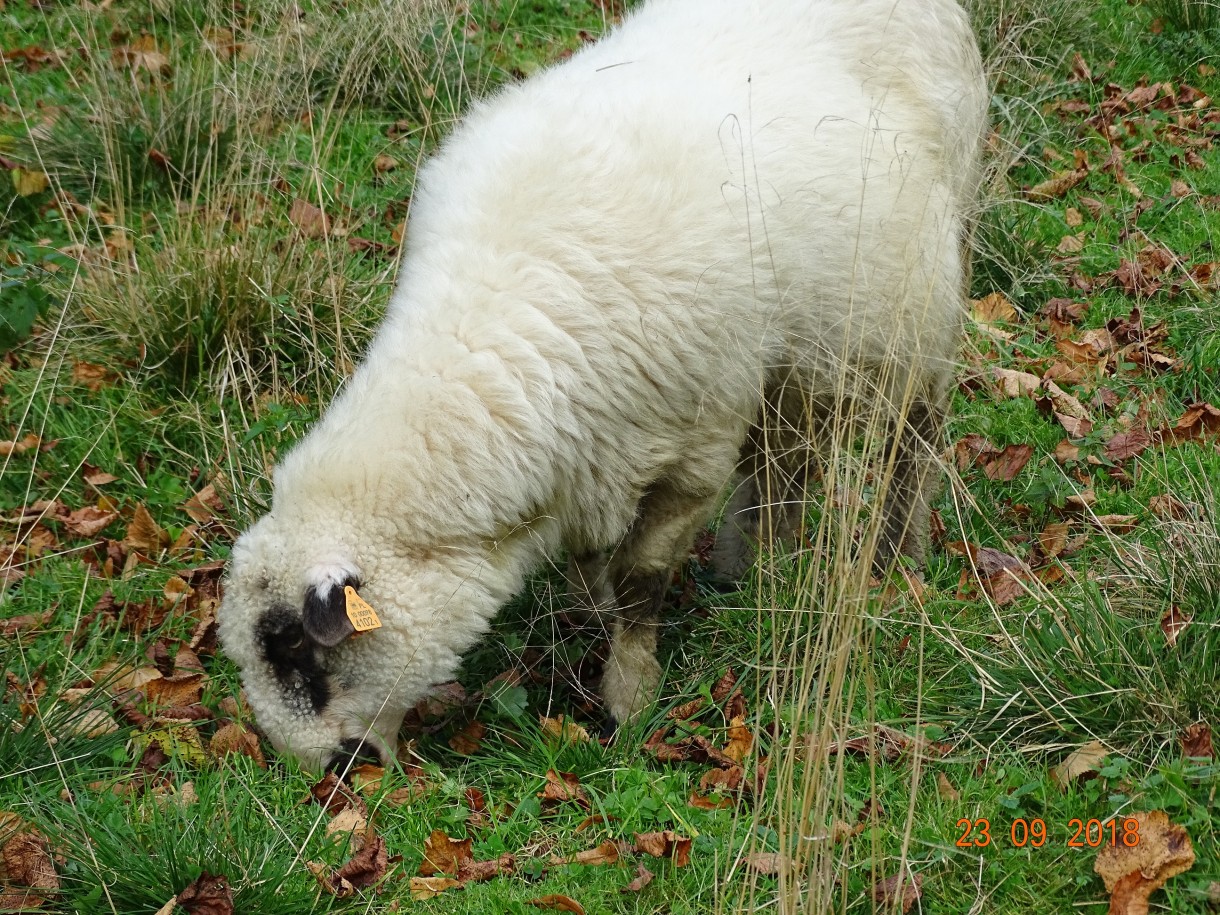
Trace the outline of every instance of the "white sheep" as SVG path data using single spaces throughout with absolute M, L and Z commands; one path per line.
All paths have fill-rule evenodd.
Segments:
M 400 281 L 367 357 L 319 422 L 278 466 L 271 511 L 236 541 L 220 615 L 222 645 L 241 668 L 250 703 L 272 743 L 314 769 L 360 755 L 392 756 L 403 714 L 434 685 L 447 680 L 531 572 L 566 549 L 589 579 L 608 583 L 614 602 L 603 694 L 609 716 L 623 722 L 648 705 L 659 684 L 657 616 L 672 570 L 687 557 L 696 531 L 713 517 L 727 484 L 746 473 L 734 511 L 758 502 L 761 426 L 790 411 L 893 410 L 908 400 L 910 422 L 896 431 L 896 472 L 883 547 L 919 554 L 917 531 L 927 527 L 927 483 L 961 333 L 967 230 L 988 93 L 965 15 L 952 0 L 653 0 L 597 44 L 474 107 L 418 178 Z M 356 635 L 344 609 L 349 584 L 376 610 L 383 627 Z

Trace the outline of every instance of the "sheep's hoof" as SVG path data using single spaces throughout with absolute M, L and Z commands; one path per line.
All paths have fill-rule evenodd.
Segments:
M 608 715 L 601 729 L 599 737 L 603 741 L 609 742 L 615 738 L 619 727 L 617 719 L 612 715 Z
M 324 767 L 326 772 L 334 772 L 345 779 L 350 769 L 364 763 L 370 763 L 376 765 L 381 765 L 382 761 L 379 753 L 373 745 L 359 738 L 348 738 L 341 743 L 340 750 L 331 757 Z

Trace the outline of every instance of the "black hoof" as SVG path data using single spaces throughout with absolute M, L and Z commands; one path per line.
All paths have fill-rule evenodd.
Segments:
M 339 752 L 335 753 L 325 765 L 325 769 L 343 775 L 352 767 L 366 763 L 381 765 L 380 755 L 373 745 L 360 738 L 348 738 L 342 742 Z
M 605 722 L 602 727 L 600 734 L 601 741 L 606 742 L 611 741 L 616 735 L 618 728 L 618 722 L 612 715 L 608 715 Z

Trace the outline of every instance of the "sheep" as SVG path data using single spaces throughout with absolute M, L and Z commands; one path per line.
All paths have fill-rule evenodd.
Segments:
M 811 406 L 832 418 L 851 404 L 894 425 L 895 475 L 881 549 L 916 556 L 962 325 L 969 222 L 988 96 L 976 45 L 956 0 L 651 0 L 599 42 L 476 105 L 419 174 L 398 285 L 364 360 L 317 423 L 276 467 L 271 508 L 233 546 L 219 621 L 223 647 L 240 668 L 251 707 L 270 743 L 314 769 L 393 757 L 404 711 L 455 670 L 532 571 L 567 552 L 608 620 L 612 641 L 601 690 L 610 722 L 629 722 L 653 701 L 663 673 L 656 656 L 658 616 L 672 571 L 687 557 L 697 530 L 715 516 L 727 487 L 744 477 L 729 512 L 757 516 L 768 424 L 793 425 Z M 728 524 L 721 550 L 739 573 L 759 523 Z M 380 627 L 358 633 L 345 610 L 351 592 L 371 605 Z M 792 479 L 801 478 L 810 457 L 790 449 Z

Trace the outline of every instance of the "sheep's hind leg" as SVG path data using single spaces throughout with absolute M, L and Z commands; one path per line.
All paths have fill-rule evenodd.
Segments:
M 811 440 L 818 414 L 807 407 L 799 385 L 790 381 L 774 388 L 769 394 L 757 424 L 752 428 L 742 448 L 738 468 L 741 477 L 727 503 L 711 555 L 712 583 L 718 587 L 731 587 L 740 583 L 757 559 L 759 546 L 769 550 L 797 540 L 802 530 L 815 455 Z
M 922 566 L 926 556 L 931 503 L 939 483 L 938 455 L 940 451 L 946 413 L 943 398 L 934 400 L 917 398 L 910 405 L 903 422 L 891 439 L 886 455 L 892 455 L 893 467 L 882 510 L 881 534 L 874 560 L 874 569 L 880 573 L 887 571 L 898 555 L 905 555 Z
M 611 648 L 602 679 L 602 696 L 610 718 L 607 730 L 630 720 L 654 700 L 663 672 L 656 656 L 660 614 L 674 570 L 689 553 L 695 533 L 713 512 L 718 494 L 717 487 L 693 494 L 659 483 L 641 501 L 636 520 L 630 532 L 610 559 L 609 572 L 616 598 L 610 630 Z

